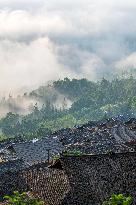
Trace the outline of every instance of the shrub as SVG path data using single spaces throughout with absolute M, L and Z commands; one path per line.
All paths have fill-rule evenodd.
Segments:
M 55 155 L 53 158 L 53 160 L 59 160 L 60 158 L 60 156 L 59 155 Z
M 5 196 L 4 199 L 6 199 L 8 201 L 7 205 L 42 205 L 45 203 L 39 199 L 31 198 L 28 194 L 24 192 L 20 194 L 18 191 L 16 191 L 12 194 L 14 195 L 9 196 Z
M 132 197 L 128 196 L 129 197 L 126 197 L 122 194 L 117 194 L 119 195 L 113 194 L 109 200 L 104 202 L 103 205 L 130 205 L 132 202 Z

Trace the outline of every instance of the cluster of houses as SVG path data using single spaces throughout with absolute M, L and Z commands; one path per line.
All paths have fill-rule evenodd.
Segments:
M 99 122 L 88 122 L 87 124 L 80 126 L 76 126 L 71 129 L 63 129 L 54 133 L 51 135 L 41 139 L 34 139 L 31 141 L 4 142 L 0 144 L 0 174 L 1 180 L 5 174 L 5 176 L 12 172 L 24 172 L 26 170 L 25 174 L 21 174 L 29 185 L 29 189 L 39 193 L 40 197 L 47 201 L 49 205 L 95 205 L 102 204 L 102 202 L 114 192 L 128 194 L 132 195 L 134 199 L 134 204 L 136 201 L 136 152 L 136 119 L 131 119 L 126 122 L 120 121 L 122 120 L 112 118 L 112 119 Z M 14 184 L 12 188 L 11 184 L 10 177 L 5 177 L 9 179 L 10 188 L 12 190 L 20 188 Z M 4 194 L 5 193 L 4 186 L 4 181 L 0 183 L 0 188 Z M 42 185 L 40 188 L 37 182 L 41 177 Z M 34 180 L 34 185 L 29 182 Z M 55 193 L 59 193 L 60 194 L 56 196 Z M 56 159 L 55 164 L 53 159 Z M 20 184 L 17 181 L 16 184 Z M 9 186 L 7 190 L 9 191 Z M 60 186 L 61 183 L 62 189 Z

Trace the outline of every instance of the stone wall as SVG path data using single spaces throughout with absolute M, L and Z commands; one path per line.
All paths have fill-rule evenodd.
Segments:
M 62 165 L 69 179 L 71 189 L 65 198 L 62 204 L 65 205 L 97 205 L 102 204 L 103 201 L 109 197 L 114 193 L 121 193 L 131 195 L 134 199 L 133 204 L 136 205 L 136 152 L 130 153 L 116 154 L 91 156 L 71 157 L 70 156 L 61 158 Z

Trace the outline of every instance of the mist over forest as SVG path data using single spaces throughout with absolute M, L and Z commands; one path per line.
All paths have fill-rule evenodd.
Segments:
M 22 96 L 18 96 L 14 98 L 10 95 L 6 100 L 5 98 L 0 101 L 0 109 L 6 112 L 1 114 L 0 127 L 1 132 L 0 139 L 3 140 L 9 138 L 18 138 L 28 140 L 36 138 L 41 138 L 47 136 L 56 131 L 65 128 L 71 128 L 78 125 L 81 125 L 89 121 L 96 121 L 105 120 L 112 117 L 117 118 L 123 120 L 127 120 L 136 117 L 136 79 L 131 75 L 127 77 L 116 78 L 110 81 L 103 77 L 102 80 L 96 82 L 85 79 L 73 79 L 65 78 L 62 80 L 54 81 L 46 86 L 42 86 L 28 93 L 24 93 Z

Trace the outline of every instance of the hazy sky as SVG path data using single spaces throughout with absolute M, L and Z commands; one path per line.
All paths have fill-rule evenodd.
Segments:
M 61 78 L 66 76 L 71 77 L 87 77 L 88 79 L 95 80 L 107 75 L 115 73 L 118 70 L 125 69 L 127 70 L 136 65 L 136 0 L 50 0 L 0 0 L 0 87 L 1 92 L 4 90 L 8 90 L 12 91 L 18 88 L 37 86 L 46 82 L 49 80 Z

